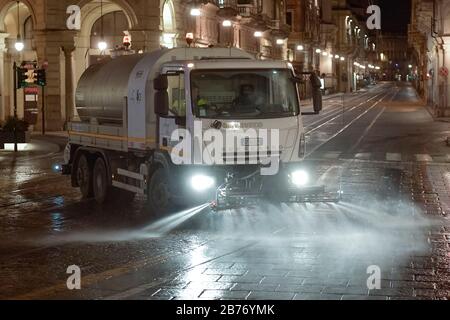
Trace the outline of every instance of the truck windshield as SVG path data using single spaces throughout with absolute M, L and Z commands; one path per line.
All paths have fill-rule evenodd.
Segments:
M 296 85 L 291 70 L 285 69 L 245 70 L 194 70 L 191 75 L 192 104 L 194 108 L 194 113 L 197 117 L 204 118 L 234 119 L 257 118 L 277 118 L 297 116 L 299 112 L 299 105 Z

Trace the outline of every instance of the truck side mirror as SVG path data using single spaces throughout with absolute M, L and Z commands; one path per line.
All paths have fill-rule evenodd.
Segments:
M 169 114 L 169 97 L 167 91 L 156 91 L 154 99 L 154 108 L 155 114 L 161 117 L 167 117 Z
M 156 78 L 155 78 L 153 82 L 154 86 L 154 90 L 159 91 L 166 91 L 168 88 L 168 79 L 167 75 L 160 75 Z
M 159 75 L 153 82 L 154 90 L 156 90 L 154 100 L 154 108 L 155 114 L 161 117 L 167 117 L 169 114 L 169 98 L 167 90 L 168 90 L 168 79 L 167 75 Z

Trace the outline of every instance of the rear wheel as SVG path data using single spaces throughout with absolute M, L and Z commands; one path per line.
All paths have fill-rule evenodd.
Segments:
M 98 158 L 95 162 L 93 173 L 93 191 L 95 199 L 99 204 L 104 204 L 108 196 L 111 191 L 111 187 L 109 184 L 107 177 L 107 171 L 105 162 L 102 158 Z
M 87 158 L 84 154 L 79 157 L 76 174 L 77 183 L 80 189 L 83 199 L 87 199 L 92 197 L 93 195 L 92 172 L 92 168 Z
M 173 202 L 171 198 L 171 193 L 169 180 L 165 170 L 162 168 L 158 168 L 152 176 L 149 184 L 148 199 L 149 204 L 153 213 L 158 214 L 164 214 L 169 212 L 173 207 Z

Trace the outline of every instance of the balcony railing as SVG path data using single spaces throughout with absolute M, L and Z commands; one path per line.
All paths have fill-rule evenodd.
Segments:
M 216 0 L 214 1 L 217 6 L 218 7 L 222 9 L 230 8 L 233 9 L 237 10 L 237 0 Z
M 228 9 L 236 10 L 236 11 L 240 16 L 245 17 L 250 17 L 254 16 L 258 14 L 258 9 L 256 4 L 254 4 L 252 0 L 214 0 L 213 2 L 221 9 Z
M 238 4 L 237 6 L 239 14 L 243 17 L 249 17 L 257 15 L 257 8 L 255 5 L 251 4 Z

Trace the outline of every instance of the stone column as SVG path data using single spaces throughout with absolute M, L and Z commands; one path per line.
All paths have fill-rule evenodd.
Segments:
M 6 50 L 6 48 L 5 39 L 10 35 L 6 33 L 0 33 L 0 121 L 4 121 L 8 113 L 6 101 L 8 96 L 9 98 L 9 94 L 7 94 L 7 87 L 5 83 L 4 57 Z
M 66 116 L 66 123 L 71 121 L 74 115 L 75 101 L 74 90 L 75 92 L 74 85 L 74 56 L 73 54 L 75 50 L 75 46 L 71 45 L 66 45 L 61 49 L 63 49 L 65 61 L 65 104 L 66 108 L 65 112 Z
M 64 39 L 64 32 L 60 31 L 52 31 L 44 30 L 35 32 L 35 42 L 38 60 L 38 64 L 48 63 L 46 78 L 47 78 L 47 85 L 45 89 L 45 108 L 46 130 L 49 131 L 59 131 L 63 129 L 63 123 L 61 105 L 61 76 L 60 59 L 62 39 Z M 42 116 L 42 98 L 41 96 L 37 124 L 35 130 L 41 130 Z

